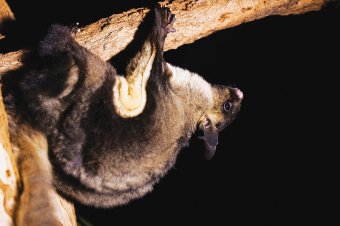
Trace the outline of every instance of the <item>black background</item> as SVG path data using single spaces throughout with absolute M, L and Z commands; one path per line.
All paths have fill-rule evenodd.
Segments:
M 141 199 L 131 202 L 126 206 L 105 210 L 95 209 L 78 205 L 77 211 L 80 216 L 95 225 L 129 225 L 133 223 L 157 225 L 167 223 L 205 223 L 213 226 L 217 222 L 224 225 L 266 225 L 297 224 L 304 223 L 306 219 L 312 220 L 321 218 L 320 214 L 311 214 L 307 210 L 325 198 L 318 195 L 318 181 L 325 182 L 322 167 L 324 160 L 319 157 L 319 153 L 328 151 L 328 127 L 335 124 L 330 120 L 334 103 L 330 100 L 337 95 L 334 80 L 339 73 L 340 10 L 334 3 L 320 11 L 296 16 L 270 17 L 219 32 L 193 43 L 165 53 L 165 59 L 172 64 L 183 67 L 198 73 L 211 83 L 235 85 L 244 92 L 244 101 L 238 118 L 220 134 L 220 141 L 215 158 L 206 162 L 203 157 L 203 143 L 195 138 L 191 140 L 190 147 L 183 150 L 179 156 L 175 167 L 155 187 L 154 191 Z M 84 25 L 115 13 L 134 7 L 150 5 L 150 1 L 130 1 L 123 3 L 108 2 L 99 0 L 89 3 L 74 0 L 72 6 L 66 0 L 38 2 L 8 0 L 18 21 L 6 27 L 7 41 L 0 44 L 3 51 L 32 46 L 43 35 L 50 24 L 55 22 L 67 24 L 78 22 Z M 327 166 L 326 170 L 331 171 L 332 166 Z M 294 217 L 300 217 L 293 221 Z

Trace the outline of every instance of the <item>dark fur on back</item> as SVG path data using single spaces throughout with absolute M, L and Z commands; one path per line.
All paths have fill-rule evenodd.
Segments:
M 13 79 L 13 75 L 4 78 L 4 99 L 11 118 L 18 124 L 26 124 L 47 136 L 50 160 L 53 166 L 55 187 L 61 193 L 68 197 L 89 205 L 107 207 L 123 204 L 152 190 L 152 186 L 171 168 L 175 161 L 178 151 L 188 140 L 201 121 L 211 116 L 212 120 L 205 120 L 222 127 L 237 115 L 242 97 L 236 96 L 237 90 L 230 88 L 213 88 L 199 76 L 169 65 L 163 60 L 163 46 L 167 34 L 173 30 L 174 15 L 166 8 L 156 7 L 153 27 L 141 51 L 131 60 L 127 71 L 131 73 L 146 59 L 152 59 L 152 67 L 146 90 L 147 100 L 143 111 L 135 117 L 125 118 L 118 114 L 113 104 L 114 94 L 113 88 L 117 80 L 116 72 L 112 65 L 104 61 L 76 42 L 72 29 L 58 25 L 53 25 L 40 45 L 36 67 L 22 68 Z M 223 112 L 223 104 L 225 100 L 232 101 L 235 107 L 233 112 Z M 203 129 L 210 127 L 210 135 L 217 139 L 218 128 L 204 123 Z M 183 74 L 183 79 L 179 73 Z
M 53 25 L 45 38 L 41 43 L 38 54 L 44 66 L 20 71 L 21 75 L 14 80 L 4 78 L 4 84 L 8 89 L 4 89 L 5 102 L 8 108 L 13 108 L 17 112 L 11 112 L 14 116 L 19 116 L 20 123 L 27 123 L 45 134 L 48 138 L 49 154 L 56 173 L 56 185 L 63 184 L 59 181 L 72 181 L 71 185 L 56 186 L 61 192 L 72 196 L 85 195 L 87 190 L 94 198 L 93 193 L 103 193 L 111 197 L 107 205 L 121 204 L 150 190 L 152 185 L 159 179 L 172 164 L 174 158 L 165 161 L 161 160 L 156 167 L 160 169 L 156 172 L 151 168 L 145 169 L 137 163 L 149 152 L 161 151 L 169 146 L 160 140 L 161 131 L 154 124 L 164 124 L 161 114 L 164 118 L 177 117 L 172 111 L 166 112 L 166 105 L 171 105 L 171 101 L 165 105 L 167 97 L 162 97 L 157 79 L 150 79 L 147 104 L 142 114 L 136 117 L 125 119 L 116 114 L 112 104 L 112 89 L 115 77 L 115 69 L 108 63 L 102 60 L 77 43 L 74 39 L 71 29 L 60 25 Z M 93 201 L 87 197 L 76 198 L 82 202 L 94 205 L 102 205 Z M 128 183 L 123 181 L 113 184 L 112 178 L 123 178 L 130 177 Z M 170 131 L 169 135 L 175 138 L 169 140 L 175 150 L 177 138 Z M 139 180 L 138 173 L 144 170 L 145 175 Z M 77 81 L 69 85 L 68 80 L 72 77 Z M 69 88 L 70 92 L 65 95 L 61 95 Z M 163 126 L 165 130 L 170 130 L 170 126 Z M 67 190 L 71 186 L 76 192 Z M 152 36 L 154 43 L 158 37 Z M 162 67 L 155 63 L 154 68 Z M 124 192 L 129 198 L 124 199 Z M 156 104 L 157 99 L 163 102 Z M 161 29 L 158 21 L 157 29 Z M 154 146 L 157 138 L 158 144 Z M 17 100 L 15 106 L 13 101 Z M 74 183 L 79 185 L 73 187 Z

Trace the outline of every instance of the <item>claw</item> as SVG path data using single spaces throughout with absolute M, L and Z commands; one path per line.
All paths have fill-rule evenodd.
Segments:
M 166 36 L 166 33 L 175 32 L 176 30 L 172 27 L 176 19 L 175 20 L 175 16 L 168 7 L 161 7 L 158 3 L 156 6 L 156 17 L 155 19 L 161 23 L 160 25 L 165 32 L 165 34 Z
M 80 22 L 77 22 L 73 24 L 70 26 L 70 27 L 71 34 L 74 38 L 76 34 L 80 32 L 79 23 Z
M 176 30 L 172 27 L 174 23 L 176 20 L 176 19 L 174 14 L 170 14 L 170 18 L 169 19 L 170 23 L 168 23 L 167 27 L 167 31 L 170 32 L 175 32 Z
M 168 33 L 177 31 L 172 27 L 176 19 L 175 20 L 175 15 L 171 13 L 170 9 L 168 8 L 162 8 L 164 10 L 162 11 L 163 21 L 162 21 L 165 25 L 164 27 L 166 32 Z
M 170 27 L 167 31 L 168 33 L 175 32 L 176 32 L 176 29 L 175 29 L 171 27 L 171 29 Z

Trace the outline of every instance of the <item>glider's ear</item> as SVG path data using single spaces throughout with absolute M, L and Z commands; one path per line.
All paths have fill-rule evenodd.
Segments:
M 216 150 L 216 146 L 218 145 L 218 130 L 214 124 L 210 119 L 206 119 L 205 123 L 204 121 L 201 127 L 204 133 L 203 141 L 204 139 L 206 149 L 204 153 L 205 158 L 208 160 L 212 159 L 214 155 Z

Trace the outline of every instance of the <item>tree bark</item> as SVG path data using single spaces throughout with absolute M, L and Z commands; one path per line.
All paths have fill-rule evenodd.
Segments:
M 0 93 L 0 222 L 1 226 L 9 226 L 13 225 L 13 221 L 14 213 L 16 207 L 18 182 L 18 173 L 17 169 L 12 152 L 9 137 L 7 116 L 4 109 L 1 92 Z M 0 91 L 1 89 L 1 83 L 0 85 Z
M 165 46 L 165 50 L 174 49 L 184 44 L 192 43 L 198 39 L 205 37 L 219 30 L 239 25 L 239 24 L 258 19 L 271 15 L 280 15 L 299 14 L 311 11 L 319 10 L 326 2 L 326 0 L 225 0 L 176 0 L 172 1 L 168 0 L 161 4 L 170 8 L 176 16 L 177 20 L 174 27 L 177 31 L 170 34 L 166 40 Z M 150 9 L 144 8 L 134 9 L 102 19 L 81 29 L 81 31 L 77 36 L 77 40 L 83 45 L 106 60 L 110 58 L 125 48 L 131 41 L 138 26 Z M 23 53 L 23 49 L 0 56 L 0 75 L 10 70 L 15 69 L 21 65 L 20 58 Z
M 6 0 L 0 0 L 0 32 L 2 32 L 2 27 L 3 23 L 7 21 L 11 21 L 15 19 L 14 15 L 7 3 Z M 5 36 L 0 33 L 0 40 L 4 38 Z
M 29 158 L 20 160 L 21 164 L 27 164 L 26 168 L 17 166 L 13 153 L 9 137 L 8 122 L 7 115 L 3 104 L 1 88 L 1 83 L 0 86 L 0 226 L 12 226 L 20 220 L 19 225 L 28 225 L 19 216 L 23 216 L 15 212 L 15 210 L 19 209 L 23 212 L 30 214 L 29 209 L 22 210 L 30 205 L 26 203 L 31 199 L 29 198 L 43 196 L 43 199 L 49 198 L 47 203 L 53 208 L 45 208 L 45 212 L 40 214 L 48 214 L 41 217 L 46 218 L 53 218 L 54 225 L 73 226 L 77 226 L 75 211 L 72 203 L 59 196 L 55 190 L 48 187 L 44 190 L 49 189 L 43 194 L 32 194 L 36 189 L 30 186 L 24 187 L 31 183 L 27 180 L 32 177 L 32 172 L 22 171 L 18 172 L 18 168 L 25 170 L 32 168 L 37 169 L 37 167 L 30 167 L 32 164 L 37 165 L 36 160 L 44 161 L 45 159 L 41 158 L 42 153 L 38 154 L 32 141 L 28 140 L 26 136 L 20 137 L 15 137 L 21 144 L 25 143 L 25 148 Z M 46 159 L 45 166 L 42 170 L 46 170 L 50 165 Z M 22 191 L 19 193 L 19 183 L 24 185 Z M 19 175 L 23 176 L 21 181 Z M 26 173 L 28 175 L 25 180 Z M 35 173 L 39 176 L 38 172 Z M 37 156 L 34 158 L 31 156 Z
M 212 0 L 175 0 L 173 1 L 164 1 L 162 5 L 169 7 L 176 16 L 177 19 L 174 26 L 177 32 L 169 34 L 165 44 L 165 50 L 174 49 L 184 44 L 192 43 L 198 39 L 205 37 L 217 31 L 271 15 L 277 15 L 300 14 L 305 12 L 318 10 L 325 4 L 326 0 Z M 131 41 L 138 26 L 150 9 L 142 8 L 134 9 L 102 19 L 81 29 L 76 38 L 81 44 L 100 56 L 106 60 L 110 58 L 125 48 Z M 7 120 L 0 91 L 0 218 L 1 226 L 8 226 L 13 225 L 13 219 L 16 202 L 18 200 L 17 195 L 19 176 L 10 145 Z M 21 65 L 20 58 L 25 50 L 18 50 L 18 51 L 0 55 L 0 75 L 9 71 L 17 68 Z M 73 206 L 61 200 L 59 205 L 61 210 L 66 212 L 70 223 L 65 225 L 75 225 L 75 217 Z M 0 0 L 0 8 L 1 4 L 5 0 Z
M 7 3 L 6 0 L 0 0 L 0 24 L 4 22 L 6 20 L 14 20 L 15 18 L 13 13 Z

